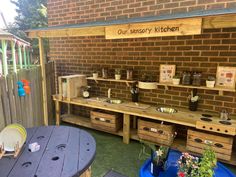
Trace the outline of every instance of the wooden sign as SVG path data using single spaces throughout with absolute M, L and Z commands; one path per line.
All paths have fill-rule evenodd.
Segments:
M 173 76 L 175 75 L 176 66 L 174 65 L 167 65 L 161 64 L 160 67 L 160 77 L 159 82 L 162 83 L 172 83 Z
M 235 89 L 236 77 L 236 67 L 227 67 L 219 66 L 217 67 L 216 82 L 216 87 L 221 87 L 226 88 Z
M 201 34 L 202 20 L 201 18 L 197 18 L 193 19 L 189 18 L 190 19 L 181 19 L 162 21 L 154 22 L 142 23 L 138 23 L 122 25 L 116 25 L 105 27 L 105 33 L 106 39 L 111 39 L 130 38 L 153 37 L 160 36 L 173 36 L 186 35 L 190 35 Z

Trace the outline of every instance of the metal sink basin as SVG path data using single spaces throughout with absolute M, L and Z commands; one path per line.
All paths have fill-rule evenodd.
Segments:
M 158 112 L 171 114 L 179 112 L 174 108 L 168 107 L 159 107 L 156 109 Z
M 121 104 L 122 102 L 122 100 L 118 99 L 110 99 L 106 100 L 107 103 L 114 104 Z

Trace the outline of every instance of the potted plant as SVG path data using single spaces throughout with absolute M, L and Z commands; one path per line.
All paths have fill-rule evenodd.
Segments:
M 98 77 L 98 71 L 96 70 L 94 70 L 92 76 L 93 74 L 93 79 L 97 79 Z
M 177 176 L 180 177 L 213 177 L 214 173 L 214 167 L 216 166 L 217 162 L 216 156 L 215 153 L 212 148 L 211 145 L 208 145 L 204 151 L 203 154 L 202 158 L 200 158 L 193 156 L 188 153 L 182 153 L 182 154 L 177 163 L 178 165 L 178 171 Z
M 146 157 L 150 156 L 150 154 L 146 152 L 146 147 L 148 147 L 148 149 L 151 149 L 151 166 L 150 170 L 151 174 L 155 177 L 157 177 L 161 171 L 164 171 L 164 165 L 168 155 L 169 149 L 169 147 L 165 146 L 159 146 L 157 149 L 157 145 L 156 145 L 153 143 L 141 140 L 141 142 L 143 145 L 141 150 L 139 154 L 139 158 L 142 159 L 141 155 L 142 156 L 145 155 Z
M 119 69 L 115 69 L 115 78 L 116 80 L 120 80 L 121 78 L 121 70 Z
M 174 77 L 173 75 L 172 81 L 173 85 L 179 85 L 180 83 L 180 76 L 179 75 L 175 75 Z
M 215 77 L 211 76 L 210 75 L 206 81 L 206 87 L 210 88 L 214 88 L 215 84 Z
M 157 84 L 152 75 L 151 74 L 149 75 L 145 73 L 144 73 L 141 78 L 141 81 L 138 82 L 138 87 L 142 89 L 155 89 L 157 88 Z

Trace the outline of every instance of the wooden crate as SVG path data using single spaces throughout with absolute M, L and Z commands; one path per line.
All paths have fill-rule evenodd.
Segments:
M 187 141 L 187 150 L 198 153 L 202 154 L 208 143 L 212 144 L 212 147 L 213 149 L 216 153 L 217 158 L 229 161 L 231 158 L 232 149 L 233 141 L 233 137 L 231 136 L 225 136 L 227 135 L 222 136 L 214 134 L 210 134 L 208 131 L 206 134 L 206 132 L 191 130 L 189 128 L 188 132 Z
M 122 128 L 123 122 L 122 114 L 111 112 L 104 111 L 100 110 L 90 111 L 91 123 L 92 127 L 97 128 L 95 129 L 100 129 L 109 132 L 116 132 Z
M 166 125 L 154 122 L 153 122 L 140 119 L 138 121 L 138 134 L 139 138 L 143 140 L 147 140 L 161 145 L 166 145 L 168 146 L 172 144 L 174 136 L 175 130 L 174 125 Z
M 87 86 L 87 82 L 86 77 L 85 75 L 71 75 L 67 76 L 62 76 L 58 77 L 59 89 L 59 94 L 61 99 L 65 99 L 69 100 L 73 98 L 79 97 L 83 96 L 81 94 L 81 87 L 83 86 Z

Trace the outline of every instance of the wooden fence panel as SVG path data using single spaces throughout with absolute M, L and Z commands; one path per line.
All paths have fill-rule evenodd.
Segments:
M 0 81 L 1 93 L 2 93 L 1 97 L 2 95 L 2 101 L 4 113 L 5 122 L 6 124 L 10 124 L 12 122 L 11 117 L 9 102 L 9 99 L 7 90 L 6 86 L 7 87 L 5 78 L 1 78 Z
M 41 67 L 37 66 L 30 69 L 26 69 L 20 70 L 17 74 L 13 73 L 4 78 L 0 78 L 0 131 L 7 125 L 13 123 L 19 123 L 26 127 L 30 127 L 39 126 L 43 125 L 44 116 L 43 111 L 43 103 L 42 88 L 42 84 Z M 54 62 L 49 62 L 51 63 L 46 64 L 47 80 L 48 104 L 49 105 L 48 110 L 49 116 L 49 120 L 53 120 L 53 105 L 52 94 L 55 93 L 54 88 L 55 88 L 54 83 L 55 85 L 54 78 Z M 21 79 L 25 79 L 30 82 L 30 86 L 31 92 L 23 97 L 18 97 L 18 87 L 17 82 L 23 80 Z
M 4 112 L 3 108 L 2 99 L 2 93 L 0 88 L 0 130 L 4 128 L 5 124 Z

